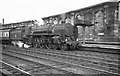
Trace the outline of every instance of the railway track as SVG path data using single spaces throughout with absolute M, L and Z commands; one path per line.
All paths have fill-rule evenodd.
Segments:
M 31 76 L 48 75 L 48 76 L 54 74 L 61 74 L 59 75 L 64 74 L 68 75 L 72 75 L 75 74 L 64 70 L 49 66 L 50 65 L 46 65 L 32 61 L 28 60 L 18 57 L 6 54 L 3 54 L 4 57 L 8 57 L 6 58 L 8 59 L 2 60 L 14 66 L 15 67 L 17 67 L 22 70 L 28 73 L 29 73 L 29 75 L 25 75 L 25 76 L 29 76 L 30 75 Z M 17 75 L 15 74 L 11 74 L 17 76 L 18 74 Z M 11 61 L 9 61 L 10 58 Z M 10 67 L 6 68 L 9 69 L 9 68 Z M 22 75 L 20 74 L 19 74 L 20 76 Z M 22 76 L 24 76 L 23 73 Z
M 60 62 L 52 59 L 47 59 L 47 58 L 44 58 L 42 57 L 40 58 L 40 57 L 33 57 L 33 56 L 31 56 L 30 55 L 28 56 L 28 55 L 23 55 L 23 54 L 22 55 L 19 55 L 18 54 L 16 55 L 14 54 L 14 57 L 16 57 L 27 60 L 27 61 L 32 61 L 32 62 L 39 63 L 39 64 L 44 64 L 48 66 L 50 66 L 55 68 L 57 68 L 64 71 L 66 71 L 73 74 L 86 74 L 85 72 L 80 72 L 80 71 L 77 72 L 76 69 L 78 66 L 75 67 L 75 65 L 71 65 L 66 63 Z M 84 70 L 90 71 L 89 73 L 91 73 L 91 74 L 98 74 L 98 71 L 95 71 L 93 70 L 91 71 L 91 70 L 88 70 L 84 68 L 80 69 L 83 70 L 84 69 Z M 13 57 L 13 55 L 9 53 L 9 56 L 12 56 Z M 8 54 L 6 54 L 7 56 Z M 26 58 L 26 57 L 28 57 Z M 87 74 L 88 74 L 88 73 Z
M 42 50 L 38 49 L 40 50 L 36 49 L 38 50 L 32 49 L 19 49 L 19 51 L 14 51 L 18 48 L 14 48 L 14 49 L 13 51 L 13 47 L 10 52 L 10 49 L 9 51 L 7 49 L 7 53 L 9 52 L 9 53 L 14 54 L 25 56 L 28 56 L 33 58 L 42 59 L 46 59 L 47 61 L 49 60 L 54 62 L 58 62 L 62 64 L 64 63 L 64 64 L 68 65 L 72 65 L 77 67 L 81 67 L 82 69 L 85 68 L 83 69 L 88 69 L 92 70 L 93 73 L 102 74 L 109 74 L 120 75 L 118 72 L 120 71 L 120 69 L 118 65 L 119 61 L 119 60 L 115 54 L 115 56 L 111 54 L 105 55 L 107 54 L 93 53 L 84 52 L 80 53 L 82 52 L 76 53 L 78 52 L 74 53 L 71 53 L 70 51 L 69 55 L 67 51 L 66 53 L 64 52 L 52 51 Z M 100 55 L 104 57 L 99 57 Z M 57 65 L 56 67 L 58 67 Z M 116 60 L 113 60 L 114 59 Z
M 1 66 L 2 65 L 0 69 L 0 73 L 1 71 L 2 75 L 7 76 L 15 76 L 19 75 L 26 76 L 31 76 L 30 73 L 27 72 L 16 67 L 8 63 L 1 60 L 0 61 Z

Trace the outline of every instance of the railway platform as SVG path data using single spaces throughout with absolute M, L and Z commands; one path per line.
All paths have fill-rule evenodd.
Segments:
M 82 44 L 83 47 L 93 47 L 94 48 L 95 47 L 102 48 L 115 49 L 120 49 L 120 46 L 118 45 L 111 45 L 99 44 Z
M 120 42 L 113 42 L 109 43 L 111 42 L 107 43 L 109 42 L 104 43 L 106 42 L 102 43 L 104 42 L 94 43 L 95 42 L 91 43 L 87 42 L 85 44 L 81 44 L 81 48 L 85 50 L 89 50 L 98 51 L 105 52 L 114 53 L 120 53 L 119 49 L 120 51 Z M 98 49 L 99 49 L 100 50 L 98 50 Z

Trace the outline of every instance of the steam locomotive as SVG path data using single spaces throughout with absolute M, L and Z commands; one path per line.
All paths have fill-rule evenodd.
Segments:
M 20 28 L 6 29 L 8 30 L 4 29 L 2 30 L 3 36 L 1 37 L 5 37 L 1 40 L 6 41 L 9 43 L 16 45 L 20 43 L 22 43 L 21 46 L 28 45 L 30 45 L 32 47 L 36 47 L 50 49 L 62 49 L 60 50 L 76 49 L 78 47 L 79 43 L 77 40 L 78 35 L 78 31 L 77 26 L 74 26 L 69 23 L 55 24 L 47 23 L 49 24 L 46 24 L 38 26 L 26 26 L 21 28 L 20 26 Z

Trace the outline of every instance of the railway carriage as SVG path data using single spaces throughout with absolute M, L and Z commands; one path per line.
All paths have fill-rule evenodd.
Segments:
M 10 34 L 11 29 L 1 29 L 0 32 L 0 42 L 4 44 L 10 44 L 11 43 Z

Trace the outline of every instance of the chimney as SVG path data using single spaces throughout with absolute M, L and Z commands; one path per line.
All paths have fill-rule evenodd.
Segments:
M 4 18 L 3 20 L 3 26 L 4 24 Z
M 65 22 L 66 14 L 67 13 L 63 13 L 62 15 L 61 13 L 61 18 L 63 22 Z

